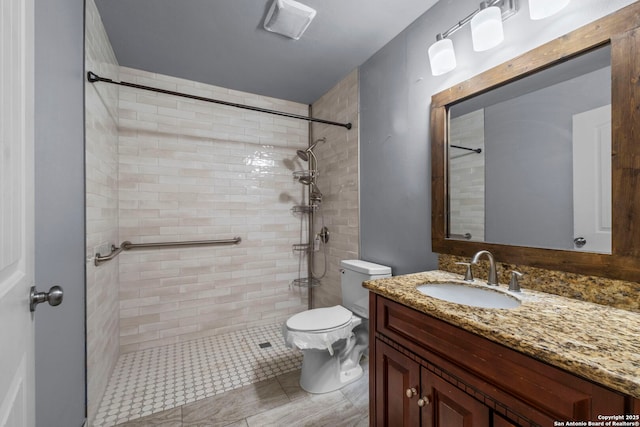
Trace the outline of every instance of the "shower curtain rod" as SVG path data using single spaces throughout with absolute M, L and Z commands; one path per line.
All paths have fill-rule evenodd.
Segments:
M 92 83 L 99 82 L 104 82 L 129 87 L 140 89 L 176 96 L 233 107 L 243 109 L 275 115 L 312 122 L 343 127 L 347 129 L 352 129 L 352 123 L 342 123 L 315 118 L 274 110 L 257 107 L 210 98 L 193 95 L 142 85 L 122 81 L 118 82 L 107 78 L 101 77 L 90 71 L 87 74 L 87 80 Z
M 475 152 L 476 153 L 481 153 L 482 151 L 482 149 L 481 148 L 477 148 L 475 149 L 462 146 L 456 145 L 451 144 L 450 147 L 455 148 L 471 151 Z

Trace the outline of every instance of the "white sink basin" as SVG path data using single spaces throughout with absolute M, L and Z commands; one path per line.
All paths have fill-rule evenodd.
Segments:
M 484 308 L 506 309 L 518 307 L 521 303 L 518 299 L 509 295 L 494 290 L 451 283 L 444 283 L 440 284 L 427 284 L 418 286 L 417 290 L 423 294 L 432 297 L 446 301 L 469 306 Z

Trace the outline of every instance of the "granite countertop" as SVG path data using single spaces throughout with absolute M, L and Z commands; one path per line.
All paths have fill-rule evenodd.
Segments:
M 373 292 L 520 352 L 633 397 L 640 398 L 640 313 L 628 311 L 531 290 L 524 289 L 520 292 L 507 292 L 507 285 L 489 286 L 478 280 L 469 285 L 457 274 L 437 270 L 427 272 L 397 276 L 364 282 L 363 286 Z M 440 282 L 458 282 L 464 285 L 486 287 L 510 294 L 521 300 L 521 306 L 509 309 L 492 309 L 472 307 L 449 302 L 424 295 L 416 290 L 417 285 Z

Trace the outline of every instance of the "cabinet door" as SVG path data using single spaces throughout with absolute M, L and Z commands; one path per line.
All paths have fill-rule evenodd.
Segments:
M 371 425 L 396 427 L 403 426 L 419 426 L 420 409 L 417 402 L 420 395 L 420 366 L 413 360 L 377 339 L 375 360 L 376 368 L 376 385 L 375 408 L 376 418 Z
M 493 416 L 493 427 L 518 427 L 518 425 L 504 418 L 498 414 L 494 413 Z
M 459 389 L 437 376 L 423 368 L 421 381 L 424 390 L 421 396 L 422 410 L 422 425 L 426 427 L 488 427 L 490 423 L 490 411 L 488 407 Z

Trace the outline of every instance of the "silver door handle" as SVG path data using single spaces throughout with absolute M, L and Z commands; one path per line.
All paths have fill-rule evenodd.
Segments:
M 578 237 L 574 239 L 574 243 L 576 247 L 581 248 L 587 243 L 586 239 L 582 237 Z
M 37 292 L 36 287 L 32 286 L 30 292 L 30 311 L 33 312 L 35 311 L 37 305 L 44 302 L 48 302 L 52 306 L 56 306 L 62 303 L 63 297 L 63 289 L 59 286 L 52 286 L 48 292 Z

